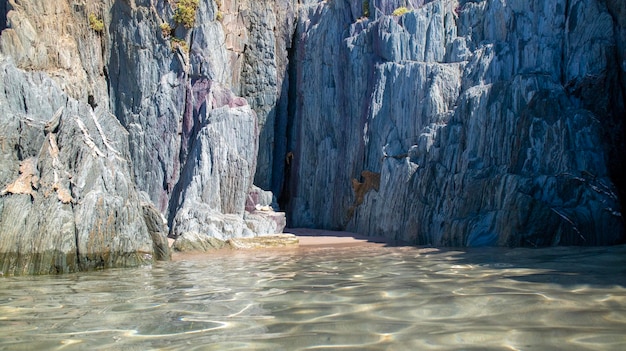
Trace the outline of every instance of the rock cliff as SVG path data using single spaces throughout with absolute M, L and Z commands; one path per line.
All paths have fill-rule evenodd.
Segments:
M 467 246 L 490 245 L 522 246 L 615 244 L 625 240 L 620 200 L 626 197 L 624 106 L 626 91 L 626 4 L 617 0 L 435 0 L 279 0 L 123 0 L 77 1 L 8 0 L 0 4 L 0 163 L 0 260 L 4 274 L 65 272 L 142 264 L 170 257 L 165 235 L 187 241 L 242 238 L 282 232 L 286 217 L 277 211 L 277 198 L 292 226 L 344 229 L 420 244 Z
M 428 2 L 374 1 L 368 3 L 335 1 L 304 3 L 300 8 L 293 56 L 295 63 L 292 124 L 293 156 L 290 167 L 288 212 L 291 225 L 353 230 L 367 235 L 383 235 L 410 243 L 459 246 L 498 245 L 525 246 L 614 244 L 625 239 L 617 183 L 623 191 L 624 109 L 624 3 L 591 1 L 432 1 Z M 404 14 L 393 11 L 405 5 Z
M 170 257 L 166 237 L 197 236 L 224 239 L 280 233 L 285 225 L 284 214 L 274 212 L 274 196 L 252 185 L 258 156 L 259 119 L 246 100 L 233 94 L 243 88 L 265 87 L 268 78 L 280 85 L 276 70 L 264 80 L 253 82 L 246 78 L 246 65 L 238 66 L 237 50 L 225 44 L 225 37 L 233 32 L 265 33 L 254 28 L 272 25 L 269 14 L 260 14 L 263 18 L 229 30 L 221 21 L 226 19 L 217 3 L 204 1 L 54 1 L 27 0 L 3 2 L 1 9 L 3 25 L 0 37 L 0 95 L 2 158 L 0 177 L 0 254 L 3 274 L 36 274 L 139 265 Z M 265 112 L 264 104 L 256 103 L 255 108 Z M 250 52 L 261 52 L 269 48 L 259 48 Z M 268 96 L 266 104 L 275 104 Z

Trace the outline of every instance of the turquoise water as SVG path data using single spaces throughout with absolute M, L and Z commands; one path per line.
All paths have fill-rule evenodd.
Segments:
M 6 277 L 0 280 L 0 349 L 5 350 L 626 350 L 626 247 L 592 248 L 443 250 L 361 245 L 354 247 L 322 247 L 233 254 L 162 263 L 149 267 L 58 276 L 30 277 Z

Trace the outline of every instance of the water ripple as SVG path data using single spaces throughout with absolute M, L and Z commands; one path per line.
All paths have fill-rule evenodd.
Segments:
M 78 350 L 487 350 L 626 350 L 626 279 L 622 268 L 626 262 L 626 248 L 564 248 L 533 250 L 521 249 L 445 250 L 402 247 L 394 248 L 364 245 L 357 247 L 289 250 L 279 253 L 223 256 L 192 261 L 159 263 L 154 266 L 128 270 L 115 270 L 51 277 L 5 277 L 0 288 L 0 349 Z

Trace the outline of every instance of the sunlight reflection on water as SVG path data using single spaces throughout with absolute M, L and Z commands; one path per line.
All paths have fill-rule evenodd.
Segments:
M 292 249 L 278 252 L 259 251 L 184 261 L 160 263 L 152 267 L 57 276 L 3 278 L 0 290 L 0 349 L 77 350 L 475 350 L 626 350 L 626 247 L 587 248 L 442 250 L 362 245 L 357 247 Z

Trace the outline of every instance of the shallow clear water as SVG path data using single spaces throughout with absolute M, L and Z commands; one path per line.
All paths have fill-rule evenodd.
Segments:
M 0 349 L 15 350 L 429 350 L 626 350 L 626 247 L 596 248 L 442 250 L 362 245 L 350 248 L 315 248 L 227 255 L 158 264 L 152 267 L 44 277 L 8 277 L 0 280 Z

